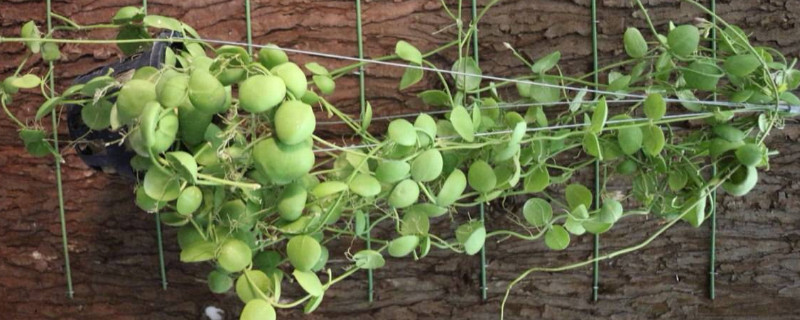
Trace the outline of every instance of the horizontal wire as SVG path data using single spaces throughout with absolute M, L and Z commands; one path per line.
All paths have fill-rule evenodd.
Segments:
M 314 150 L 315 153 L 360 149 L 378 146 L 379 144 L 371 143 L 373 144 L 355 144 L 338 147 L 320 148 Z M 566 124 L 532 128 L 526 129 L 526 133 L 533 132 L 546 131 L 564 129 L 571 129 L 584 127 L 588 124 L 577 124 Z M 690 113 L 675 115 L 667 115 L 662 117 L 662 119 L 670 119 L 691 118 L 703 116 L 711 116 L 716 115 L 712 112 L 700 112 L 696 113 Z M 652 119 L 646 118 L 632 118 L 628 119 L 624 119 L 610 120 L 606 121 L 606 125 L 620 124 L 644 121 L 649 121 Z M 480 137 L 514 133 L 514 129 L 506 129 L 504 130 L 476 133 L 473 136 Z M 446 140 L 460 138 L 460 136 L 444 136 L 437 139 Z
M 533 103 L 506 103 L 481 107 L 481 110 L 502 109 L 510 109 L 523 107 L 542 106 L 550 106 L 569 105 L 573 102 L 565 101 L 559 101 L 557 102 Z M 452 111 L 450 110 L 433 110 L 431 111 L 424 110 L 416 112 L 375 117 L 373 116 L 372 121 L 390 120 L 404 118 L 414 117 L 423 114 L 433 115 L 444 114 Z M 334 121 L 317 121 L 316 125 L 328 125 L 345 124 L 346 122 L 342 120 L 336 120 Z M 606 103 L 613 104 L 623 104 L 640 102 L 642 100 L 611 100 Z M 581 103 L 593 103 L 597 101 L 586 101 Z M 361 119 L 350 119 L 353 121 L 361 121 Z
M 648 97 L 644 95 L 625 93 L 594 89 L 566 86 L 521 79 L 505 78 L 491 75 L 477 74 L 435 68 L 416 65 L 353 57 L 315 51 L 290 48 L 278 47 L 281 50 L 292 53 L 336 59 L 383 65 L 401 68 L 412 69 L 476 78 L 514 83 L 534 85 L 543 87 L 573 91 L 583 91 L 603 95 L 619 97 L 635 98 L 643 100 Z M 734 107 L 773 107 L 775 106 L 719 101 L 693 100 L 670 98 L 664 98 L 665 102 L 686 103 L 698 103 L 706 105 Z M 211 39 L 204 39 L 176 38 L 186 40 L 195 40 L 217 44 L 244 46 L 248 44 L 234 41 Z M 779 104 L 779 106 L 788 107 L 788 111 L 794 113 L 800 113 L 800 106 L 784 104 Z M 267 45 L 253 44 L 253 47 L 262 48 L 274 48 L 278 46 L 271 44 Z

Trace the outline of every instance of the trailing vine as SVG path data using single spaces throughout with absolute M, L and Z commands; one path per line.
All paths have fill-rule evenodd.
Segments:
M 307 313 L 317 309 L 327 289 L 358 270 L 382 268 L 388 257 L 422 259 L 434 248 L 473 255 L 488 241 L 510 238 L 543 242 L 551 250 L 565 250 L 575 236 L 605 233 L 626 216 L 653 215 L 667 222 L 640 244 L 570 265 L 528 268 L 507 287 L 503 307 L 513 286 L 534 272 L 568 270 L 641 249 L 676 223 L 686 222 L 697 228 L 706 218 L 712 192 L 720 187 L 733 196 L 744 196 L 757 185 L 759 171 L 768 169 L 771 152 L 764 143 L 771 130 L 783 127 L 786 117 L 796 115 L 800 100 L 792 91 L 800 87 L 800 71 L 776 49 L 753 45 L 744 31 L 716 16 L 716 24 L 702 19 L 658 31 L 641 1 L 635 0 L 650 29 L 628 28 L 623 35 L 626 58 L 599 70 L 608 80 L 595 85 L 592 73 L 573 77 L 561 74 L 558 51 L 531 61 L 508 44 L 508 51 L 528 67 L 531 73 L 508 79 L 485 75 L 469 52 L 477 23 L 497 1 L 493 1 L 472 21 L 465 23 L 460 8 L 443 7 L 456 26 L 457 39 L 425 54 L 406 41 L 398 41 L 394 54 L 331 70 L 314 61 L 298 67 L 286 54 L 290 49 L 267 44 L 252 56 L 245 48 L 203 38 L 188 25 L 172 18 L 146 14 L 138 7 L 123 7 L 108 24 L 82 25 L 54 13 L 60 24 L 44 35 L 32 21 L 22 27 L 19 38 L 0 38 L 0 42 L 23 42 L 29 49 L 13 76 L 3 80 L 0 102 L 5 113 L 17 126 L 28 153 L 59 158 L 41 123 L 54 109 L 80 105 L 82 122 L 92 130 L 117 132 L 121 139 L 104 143 L 124 145 L 135 154 L 130 163 L 138 175 L 134 201 L 143 211 L 160 213 L 161 222 L 178 228 L 181 262 L 209 264 L 208 288 L 217 294 L 234 290 L 244 304 L 241 319 L 275 319 L 275 309 L 302 306 Z M 370 62 L 406 66 L 398 87 L 400 91 L 416 85 L 428 71 L 435 73 L 442 86 L 421 92 L 419 98 L 437 111 L 373 119 L 370 104 L 358 118 L 344 113 L 324 98 L 335 91 L 336 79 Z M 118 75 L 112 70 L 51 96 L 41 76 L 23 72 L 30 59 L 59 60 L 61 43 L 115 43 L 124 54 L 135 54 L 157 42 L 170 42 L 161 65 Z M 430 221 L 458 215 L 459 209 L 513 197 L 525 199 L 513 230 L 487 230 L 481 221 L 469 218 L 457 227 L 453 237 L 432 231 Z M 329 243 L 345 238 L 363 240 L 379 225 L 395 229 L 391 238 L 370 238 L 378 247 L 345 254 L 350 265 L 339 273 L 327 267 Z M 316 108 L 350 129 L 358 142 L 342 146 L 317 135 Z M 18 90 L 38 90 L 45 99 L 32 121 L 16 118 L 11 106 Z M 593 211 L 594 193 L 572 176 L 599 160 L 601 203 Z M 115 40 L 59 39 L 56 31 L 99 29 L 119 30 Z M 441 69 L 428 58 L 444 50 L 456 50 L 458 58 L 449 69 Z M 281 294 L 282 285 L 295 281 L 308 295 L 289 299 Z M 391 120 L 385 133 L 369 129 L 373 121 Z M 711 55 L 710 31 L 716 30 L 719 55 Z M 172 32 L 171 38 L 152 38 L 154 29 Z M 711 14 L 715 14 L 693 0 L 683 0 Z

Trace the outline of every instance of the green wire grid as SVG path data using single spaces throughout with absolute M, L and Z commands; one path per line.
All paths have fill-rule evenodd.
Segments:
M 59 149 L 58 124 L 58 115 L 54 108 L 51 112 L 53 134 L 53 148 L 56 155 L 55 160 L 55 169 L 59 208 L 59 214 L 63 249 L 65 262 L 65 275 L 67 283 L 67 294 L 70 299 L 74 298 L 74 293 L 72 280 L 68 246 L 68 237 L 66 228 L 66 224 L 64 204 L 63 186 L 61 172 L 61 158 Z M 53 62 L 49 62 L 49 79 L 50 95 L 55 96 L 55 68 Z M 46 18 L 48 33 L 52 31 L 52 7 L 51 0 L 46 0 Z
M 595 86 L 594 90 L 598 90 L 599 76 L 598 72 L 599 68 L 598 54 L 597 13 L 597 0 L 591 0 L 591 21 L 592 25 L 591 32 L 592 40 L 593 70 L 594 72 L 593 79 Z M 595 210 L 599 209 L 601 200 L 600 193 L 601 189 L 600 182 L 600 165 L 599 161 L 595 161 L 594 165 L 595 179 L 595 195 L 594 204 Z M 592 300 L 596 302 L 598 300 L 599 278 L 599 260 L 595 260 L 593 264 Z M 595 236 L 594 234 L 593 253 L 594 258 L 599 258 L 600 241 L 600 237 L 597 233 Z
M 359 59 L 364 59 L 363 40 L 362 15 L 361 0 L 355 0 L 356 20 L 357 46 Z M 360 114 L 360 118 L 362 118 L 366 111 L 365 78 L 365 68 L 363 64 L 359 66 L 359 92 Z M 371 304 L 374 300 L 374 277 L 373 270 L 369 269 L 367 270 L 368 290 L 368 300 Z M 370 232 L 367 230 L 366 237 L 366 246 L 369 251 L 371 248 L 371 241 Z M 365 220 L 366 226 L 370 224 L 369 214 L 368 211 L 365 215 Z
M 248 49 L 248 53 L 252 56 L 253 50 L 252 30 L 251 17 L 251 9 L 250 0 L 245 0 L 246 22 L 246 29 L 247 27 L 246 33 Z
M 710 223 L 711 232 L 710 237 L 709 262 L 709 299 L 714 300 L 716 296 L 715 291 L 715 280 L 716 272 L 715 268 L 716 260 L 716 231 L 717 227 L 716 214 L 716 202 L 717 194 L 716 189 L 711 192 Z M 717 57 L 717 32 L 716 28 L 711 28 L 712 45 L 712 56 L 715 60 Z M 716 0 L 711 0 L 710 9 L 714 14 L 711 18 L 712 20 L 712 24 L 716 25 Z M 712 175 L 716 176 L 717 172 L 717 168 L 716 164 L 712 168 Z M 717 96 L 715 93 L 712 98 L 717 101 Z
M 487 284 L 487 274 L 486 269 L 487 265 L 486 260 L 486 249 L 484 244 L 480 251 L 480 285 L 481 299 L 485 301 L 487 298 L 487 293 L 488 289 Z M 476 24 L 472 34 L 473 54 L 476 64 L 479 63 L 478 29 Z M 477 0 L 471 0 L 471 18 L 474 24 L 477 20 Z M 480 203 L 480 222 L 485 225 L 485 207 L 484 203 Z
M 156 210 L 155 217 L 156 223 L 157 243 L 159 259 L 159 270 L 161 282 L 162 289 L 166 290 L 168 286 L 168 282 L 167 280 L 165 262 L 163 242 L 163 236 L 161 223 L 160 218 L 160 213 Z M 147 13 L 147 0 L 142 0 L 142 9 L 146 15 Z

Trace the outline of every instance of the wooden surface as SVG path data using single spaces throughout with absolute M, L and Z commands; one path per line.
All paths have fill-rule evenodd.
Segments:
M 209 266 L 180 263 L 174 230 L 166 229 L 166 253 L 169 290 L 160 290 L 154 219 L 134 206 L 131 184 L 121 179 L 88 169 L 70 150 L 66 152 L 64 170 L 67 218 L 76 299 L 66 299 L 59 221 L 52 159 L 31 157 L 26 154 L 9 119 L 0 118 L 0 313 L 4 319 L 202 319 L 203 310 L 210 305 L 225 309 L 227 319 L 235 319 L 240 305 L 235 295 L 211 295 L 204 282 Z M 642 251 L 601 263 L 600 302 L 590 303 L 591 275 L 589 267 L 559 274 L 534 274 L 513 291 L 507 309 L 508 319 L 583 319 L 591 317 L 615 319 L 690 318 L 725 319 L 797 319 L 800 296 L 800 175 L 798 168 L 800 127 L 792 123 L 785 130 L 776 132 L 767 144 L 780 152 L 769 171 L 761 174 L 759 187 L 745 198 L 720 197 L 717 300 L 707 300 L 708 226 L 696 229 L 680 224 Z M 480 302 L 478 287 L 478 258 L 437 251 L 419 262 L 389 258 L 387 267 L 376 272 L 376 302 L 367 304 L 365 274 L 361 273 L 331 288 L 317 313 L 301 317 L 298 310 L 281 312 L 282 319 L 497 319 L 500 299 L 509 281 L 530 266 L 554 266 L 583 260 L 591 256 L 591 236 L 583 236 L 564 252 L 548 252 L 543 244 L 512 241 L 488 244 L 489 302 Z M 503 45 L 506 41 L 532 57 L 539 57 L 555 49 L 562 51 L 565 70 L 571 75 L 591 69 L 589 0 L 504 0 L 488 14 L 480 28 L 483 73 L 509 77 L 525 70 Z M 253 0 L 254 42 L 347 55 L 356 55 L 354 1 Z M 392 53 L 395 41 L 404 39 L 427 51 L 450 39 L 453 30 L 432 34 L 449 26 L 438 1 L 364 1 L 365 53 L 371 57 Z M 792 58 L 800 51 L 800 1 L 719 1 L 719 14 L 749 31 L 758 43 L 776 46 Z M 173 1 L 154 0 L 148 5 L 151 13 L 174 16 L 195 26 L 205 38 L 245 41 L 244 1 L 210 0 Z M 421 108 L 413 93 L 435 83 L 431 75 L 407 92 L 396 91 L 401 71 L 394 68 L 369 66 L 366 92 L 378 115 L 412 112 Z M 622 58 L 621 35 L 627 25 L 645 26 L 626 0 L 602 0 L 599 9 L 601 63 Z M 77 75 L 120 58 L 114 46 L 94 45 L 63 45 L 64 58 L 57 62 L 58 88 L 63 88 Z M 107 21 L 119 7 L 141 2 L 116 0 L 54 0 L 54 10 L 83 24 Z M 5 0 L 0 3 L 0 31 L 3 36 L 15 36 L 22 22 L 33 19 L 43 26 L 44 1 Z M 621 222 L 603 238 L 603 251 L 639 243 L 659 226 L 658 219 L 637 219 Z M 700 15 L 698 11 L 672 0 L 646 0 L 659 27 L 670 21 L 687 22 Z M 337 82 L 336 105 L 349 112 L 357 112 L 357 79 L 351 75 Z M 24 50 L 20 44 L 0 44 L 0 78 L 12 73 Z M 24 93 L 14 102 L 13 109 L 31 123 L 39 101 Z M 494 208 L 488 212 L 488 229 L 510 225 L 505 209 Z M 432 59 L 442 68 L 448 68 L 454 57 L 452 50 Z M 95 38 L 112 38 L 108 31 L 61 35 Z M 336 272 L 345 265 L 341 255 L 334 257 L 331 266 Z M 346 64 L 340 61 L 314 59 L 331 68 Z M 456 223 L 439 221 L 438 230 L 455 229 Z M 344 238 L 334 252 L 342 252 L 350 241 Z M 307 56 L 292 56 L 300 63 L 313 60 Z M 298 291 L 289 287 L 286 296 L 297 296 Z M 42 75 L 43 67 L 39 62 L 33 69 Z M 519 209 L 513 202 L 506 210 Z

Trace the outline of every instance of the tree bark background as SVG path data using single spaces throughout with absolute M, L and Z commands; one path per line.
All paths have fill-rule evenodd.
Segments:
M 166 258 L 169 290 L 160 289 L 154 219 L 134 207 L 132 186 L 122 179 L 88 169 L 71 150 L 65 150 L 64 179 L 69 244 L 76 298 L 67 299 L 52 159 L 27 156 L 11 121 L 0 116 L 0 315 L 5 319 L 202 319 L 205 307 L 212 305 L 226 310 L 226 319 L 236 319 L 240 305 L 235 295 L 213 295 L 206 288 L 207 265 L 180 263 L 174 229 L 165 227 Z M 642 251 L 601 262 L 600 301 L 591 303 L 591 268 L 558 273 L 534 274 L 514 288 L 505 312 L 509 319 L 582 319 L 591 317 L 621 319 L 678 318 L 730 319 L 797 319 L 800 300 L 800 165 L 799 127 L 793 121 L 769 139 L 768 146 L 781 152 L 771 163 L 771 170 L 761 174 L 759 187 L 743 199 L 720 195 L 718 221 L 717 300 L 707 299 L 709 230 L 707 224 L 697 229 L 680 223 Z M 591 236 L 582 236 L 563 252 L 548 251 L 541 242 L 504 241 L 487 243 L 489 301 L 479 300 L 478 258 L 437 251 L 422 260 L 388 259 L 388 266 L 375 272 L 376 300 L 370 305 L 366 300 L 366 278 L 363 272 L 329 289 L 319 310 L 308 316 L 298 310 L 280 311 L 280 319 L 498 319 L 500 303 L 508 282 L 531 266 L 556 266 L 591 258 Z M 506 41 L 532 58 L 560 49 L 565 73 L 574 74 L 591 71 L 590 9 L 588 0 L 502 0 L 479 25 L 481 64 L 485 74 L 507 76 L 523 74 L 526 69 L 502 45 Z M 254 42 L 356 56 L 354 1 L 252 0 Z M 452 38 L 451 28 L 436 34 L 451 23 L 436 0 L 364 1 L 365 55 L 374 57 L 392 53 L 396 40 L 407 40 L 425 52 Z M 800 0 L 729 0 L 717 2 L 720 15 L 753 35 L 754 42 L 775 46 L 793 59 L 800 49 Z M 150 0 L 149 13 L 174 16 L 194 26 L 205 38 L 245 41 L 245 1 L 211 0 L 172 1 Z M 367 68 L 367 94 L 377 116 L 423 109 L 414 94 L 436 82 L 432 74 L 406 92 L 396 90 L 402 70 L 373 65 Z M 622 57 L 621 37 L 626 25 L 646 26 L 627 0 L 598 0 L 601 65 Z M 64 89 L 76 76 L 121 57 L 112 45 L 63 45 L 61 60 L 56 63 L 57 88 Z M 54 0 L 54 10 L 83 24 L 108 21 L 120 6 L 141 4 L 133 0 Z M 15 36 L 23 22 L 33 20 L 44 26 L 45 8 L 42 0 L 3 0 L 0 4 L 0 35 Z M 640 242 L 661 225 L 658 219 L 625 219 L 602 237 L 602 251 L 607 252 Z M 675 0 L 645 0 L 661 31 L 670 20 L 683 24 L 703 14 Z M 357 77 L 349 76 L 337 82 L 334 104 L 354 114 L 358 111 Z M 22 45 L 5 43 L 0 44 L 0 78 L 12 74 L 24 51 Z M 22 94 L 15 98 L 14 109 L 31 123 L 39 102 L 34 96 Z M 505 211 L 518 209 L 512 202 L 506 208 L 494 207 L 487 213 L 488 229 L 511 225 Z M 303 63 L 315 60 L 333 69 L 347 62 L 296 55 L 291 58 Z M 456 53 L 449 51 L 433 58 L 439 67 L 448 69 Z M 101 31 L 61 35 L 111 39 L 114 34 Z M 328 265 L 336 272 L 347 264 L 340 254 Z M 350 239 L 342 239 L 333 252 L 345 251 Z M 456 223 L 442 220 L 437 227 L 455 229 Z M 36 60 L 34 70 L 42 75 L 46 67 Z M 285 294 L 297 296 L 296 289 Z

